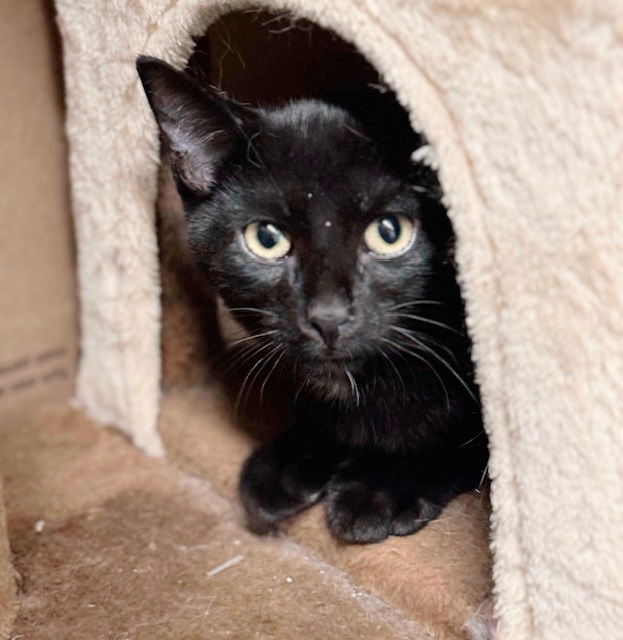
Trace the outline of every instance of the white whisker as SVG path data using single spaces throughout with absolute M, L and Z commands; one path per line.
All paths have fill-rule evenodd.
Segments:
M 483 471 L 483 473 L 479 482 L 478 487 L 479 488 L 481 488 L 484 483 L 486 477 L 488 472 L 489 463 L 488 461 Z
M 434 357 L 447 369 L 464 388 L 472 399 L 477 403 L 479 402 L 471 389 L 470 389 L 468 385 L 456 370 L 441 356 L 422 341 L 415 337 L 412 332 L 406 330 L 392 325 L 390 328 L 396 331 L 402 335 L 408 340 L 420 348 L 431 354 Z
M 269 310 L 252 307 L 229 307 L 225 306 L 226 309 L 231 312 L 238 313 L 246 312 L 250 314 L 256 314 L 265 315 L 271 317 L 278 318 L 279 316 L 277 313 Z
M 387 361 L 394 371 L 402 386 L 403 390 L 405 396 L 408 396 L 407 391 L 403 376 L 402 375 L 392 360 L 385 352 L 383 349 L 379 349 L 379 352 L 383 358 Z
M 359 406 L 360 402 L 360 392 L 357 384 L 352 374 L 347 367 L 345 369 L 345 373 L 349 381 L 351 388 L 356 399 L 356 406 Z
M 425 358 L 421 355 L 406 347 L 387 338 L 381 338 L 382 341 L 385 342 L 394 348 L 394 349 L 407 354 L 423 362 L 433 372 L 440 384 L 444 392 L 446 403 L 446 407 L 449 412 L 450 408 L 450 402 L 447 388 L 443 380 L 433 365 Z
M 265 387 L 270 377 L 285 355 L 286 353 L 285 351 L 281 351 L 280 355 L 276 359 L 273 365 L 266 376 L 261 386 L 260 391 L 260 403 L 263 403 L 264 393 Z
M 237 396 L 235 407 L 236 415 L 246 403 L 253 384 L 265 366 L 270 360 L 273 355 L 280 349 L 279 345 L 272 345 L 273 349 L 267 354 L 261 357 L 251 368 L 247 373 L 244 379 Z M 271 346 L 270 343 L 266 346 Z M 254 374 L 252 378 L 250 376 Z
M 411 314 L 397 313 L 392 313 L 393 316 L 398 317 L 411 319 L 425 323 L 441 327 L 458 335 L 463 335 L 463 333 L 452 327 L 442 322 L 428 318 L 416 315 Z
M 267 331 L 258 334 L 254 334 L 238 339 L 232 341 L 227 345 L 231 347 L 238 345 L 251 340 L 255 340 L 267 336 L 274 335 L 278 331 L 275 329 Z
M 427 304 L 434 305 L 442 305 L 443 303 L 439 301 L 433 300 L 416 300 L 413 301 L 402 303 L 390 307 L 389 311 L 391 312 L 410 307 L 415 306 Z
M 240 352 L 236 354 L 234 358 L 230 359 L 227 366 L 224 370 L 224 375 L 233 369 L 247 362 L 270 346 L 272 342 L 261 342 L 258 344 L 254 343 L 246 345 L 240 349 Z

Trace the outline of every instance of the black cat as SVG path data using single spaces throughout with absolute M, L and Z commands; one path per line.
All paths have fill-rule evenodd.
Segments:
M 275 440 L 257 449 L 245 463 L 240 480 L 240 493 L 251 529 L 265 533 L 292 515 L 323 499 L 329 527 L 339 539 L 355 542 L 372 542 L 417 531 L 435 517 L 455 495 L 476 488 L 483 479 L 487 450 L 464 326 L 463 307 L 453 267 L 451 226 L 435 193 L 435 179 L 413 165 L 409 157 L 418 141 L 408 125 L 393 145 L 382 137 L 396 123 L 376 108 L 360 109 L 359 120 L 338 106 L 314 100 L 297 100 L 278 108 L 251 108 L 228 99 L 157 59 L 141 57 L 136 64 L 151 106 L 170 151 L 173 172 L 185 209 L 189 239 L 200 267 L 238 321 L 249 331 L 247 358 L 255 357 L 249 382 L 263 382 L 277 371 L 293 384 L 294 421 Z

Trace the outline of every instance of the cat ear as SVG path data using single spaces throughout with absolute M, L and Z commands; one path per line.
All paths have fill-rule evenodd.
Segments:
M 215 173 L 219 166 L 235 149 L 244 116 L 251 116 L 252 110 L 226 99 L 213 90 L 201 87 L 187 74 L 156 58 L 140 56 L 135 63 L 150 105 L 170 150 L 174 176 L 193 192 L 207 193 L 212 185 Z

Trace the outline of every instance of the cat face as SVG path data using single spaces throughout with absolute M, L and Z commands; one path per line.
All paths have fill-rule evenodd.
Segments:
M 187 76 L 158 61 L 143 58 L 138 65 L 149 100 L 170 149 L 175 179 L 184 202 L 190 243 L 199 263 L 235 317 L 249 332 L 246 344 L 271 363 L 290 362 L 292 372 L 325 396 L 348 394 L 354 376 L 384 361 L 393 345 L 403 343 L 407 312 L 426 299 L 445 240 L 431 231 L 429 206 L 403 175 L 393 169 L 360 125 L 341 109 L 318 101 L 302 100 L 274 109 L 249 109 L 196 86 Z

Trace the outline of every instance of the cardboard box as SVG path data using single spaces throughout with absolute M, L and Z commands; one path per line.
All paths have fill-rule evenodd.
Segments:
M 47 400 L 70 396 L 73 387 L 78 337 L 74 258 L 68 190 L 67 159 L 63 127 L 62 57 L 54 23 L 52 4 L 42 0 L 4 0 L 0 5 L 0 48 L 2 63 L 0 67 L 0 120 L 3 126 L 0 141 L 0 284 L 0 425 L 14 419 L 27 408 Z

